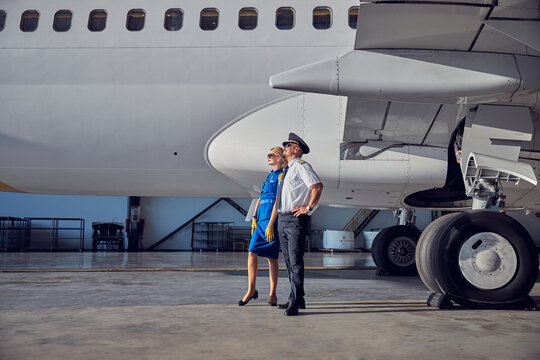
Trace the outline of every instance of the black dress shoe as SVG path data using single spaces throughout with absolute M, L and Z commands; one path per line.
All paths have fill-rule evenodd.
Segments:
M 287 303 L 279 304 L 278 307 L 280 309 L 287 309 L 289 306 L 289 302 L 285 302 Z M 296 307 L 300 309 L 305 309 L 305 303 L 303 303 L 299 305 Z
M 242 300 L 242 299 L 238 302 L 238 306 L 243 306 L 247 304 L 251 299 L 257 299 L 258 297 L 258 291 L 256 290 L 254 294 L 249 298 L 245 301 Z
M 291 305 L 285 310 L 284 315 L 289 316 L 295 316 L 299 314 L 298 307 L 294 305 Z

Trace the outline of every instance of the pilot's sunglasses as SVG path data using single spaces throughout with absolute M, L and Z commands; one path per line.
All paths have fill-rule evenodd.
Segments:
M 287 143 L 283 146 L 286 148 L 287 148 L 293 145 L 294 144 L 288 143 Z
M 270 153 L 269 153 L 268 152 L 267 157 L 268 159 L 277 155 Z

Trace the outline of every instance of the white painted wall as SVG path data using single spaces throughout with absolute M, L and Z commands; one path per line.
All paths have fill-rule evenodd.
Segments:
M 353 208 L 343 208 L 320 206 L 312 216 L 312 229 L 329 230 L 342 230 L 349 220 L 356 214 L 359 209 Z M 367 225 L 365 230 L 378 230 L 398 224 L 398 220 L 393 215 L 393 211 L 389 210 L 381 210 Z M 417 210 L 415 213 L 417 219 L 416 224 L 421 231 L 431 222 L 431 212 L 427 210 Z M 314 233 L 312 244 L 312 248 L 322 248 L 322 238 Z M 361 233 L 355 239 L 355 248 L 364 247 L 364 239 Z
M 353 209 L 329 207 L 322 206 L 312 215 L 312 229 L 319 229 L 323 231 L 327 229 L 332 230 L 341 230 L 354 214 L 359 210 Z M 511 211 L 507 214 L 519 221 L 527 230 L 533 239 L 537 247 L 540 247 L 540 218 L 535 215 L 535 211 L 526 216 L 525 211 Z M 375 230 L 380 230 L 390 226 L 398 225 L 398 219 L 394 217 L 392 210 L 382 210 L 376 216 L 364 229 L 368 231 Z M 416 221 L 416 225 L 421 232 L 428 226 L 431 221 L 431 211 L 427 210 L 415 210 Z M 322 237 L 315 235 L 312 244 L 312 248 L 322 248 Z M 360 233 L 355 240 L 355 248 L 364 247 L 364 237 Z
M 141 218 L 145 219 L 145 225 L 143 241 L 143 247 L 147 248 L 158 241 L 183 224 L 198 213 L 218 199 L 216 198 L 163 197 L 146 197 L 141 199 Z M 243 215 L 225 201 L 221 202 L 197 219 L 196 222 L 210 222 L 214 221 L 227 222 L 233 222 L 235 226 L 239 226 L 246 227 L 250 226 Z M 158 250 L 190 250 L 192 230 L 190 225 L 156 248 Z M 251 200 L 242 198 L 234 198 L 233 200 L 247 211 L 249 207 Z

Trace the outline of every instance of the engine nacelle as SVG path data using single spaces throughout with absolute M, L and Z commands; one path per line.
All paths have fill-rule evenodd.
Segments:
M 275 75 L 270 78 L 270 85 L 275 88 L 334 95 L 359 97 L 367 99 L 427 103 L 442 103 L 446 104 L 491 102 L 506 100 L 536 92 L 540 87 L 540 59 L 536 57 L 489 53 L 424 50 L 377 50 L 371 51 L 355 50 L 333 59 L 307 65 Z

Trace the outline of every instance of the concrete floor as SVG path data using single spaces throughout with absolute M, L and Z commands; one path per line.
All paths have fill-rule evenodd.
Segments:
M 306 292 L 307 308 L 297 317 L 283 317 L 283 311 L 267 305 L 268 281 L 267 271 L 259 271 L 258 287 L 260 297 L 242 308 L 235 305 L 247 288 L 246 253 L 180 253 L 8 253 L 0 254 L 0 359 L 291 359 L 540 359 L 540 311 L 503 311 L 458 309 L 446 311 L 426 307 L 425 300 L 429 293 L 418 277 L 376 277 L 368 253 L 311 253 L 306 255 Z M 280 302 L 286 299 L 289 286 L 285 271 L 280 271 L 278 294 Z M 536 283 L 531 294 L 540 301 L 540 283 Z
M 247 252 L 194 252 L 186 251 L 184 252 L 81 252 L 38 252 L 0 253 L 0 270 L 86 270 L 93 270 L 98 271 L 105 270 L 187 270 L 239 270 L 246 269 L 247 257 Z M 315 252 L 306 252 L 304 258 L 306 268 L 311 269 L 327 268 L 342 269 L 357 269 L 374 268 L 374 263 L 369 252 L 341 252 L 319 251 Z M 261 268 L 267 268 L 267 261 L 263 258 L 260 262 Z M 281 268 L 285 269 L 283 258 L 280 254 L 279 262 Z

